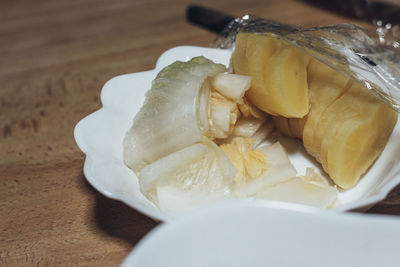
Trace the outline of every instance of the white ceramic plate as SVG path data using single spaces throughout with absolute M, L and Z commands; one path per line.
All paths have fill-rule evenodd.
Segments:
M 151 88 L 151 82 L 162 68 L 178 60 L 187 61 L 193 57 L 202 55 L 218 63 L 228 65 L 231 54 L 231 50 L 225 50 L 209 48 L 184 46 L 173 48 L 162 54 L 158 60 L 154 70 L 118 76 L 108 81 L 104 86 L 101 92 L 101 100 L 103 107 L 99 110 L 82 119 L 75 127 L 75 138 L 79 147 L 86 155 L 84 167 L 84 174 L 90 184 L 107 197 L 120 200 L 135 209 L 157 220 L 170 220 L 170 216 L 161 212 L 141 194 L 136 175 L 123 164 L 122 153 L 122 142 L 125 135 L 131 126 L 135 115 L 139 110 L 144 100 L 144 93 Z M 379 201 L 384 199 L 390 190 L 400 183 L 400 126 L 398 122 L 383 153 L 356 186 L 350 190 L 339 193 L 338 200 L 339 204 L 335 209 L 340 211 L 352 209 L 368 207 Z M 313 167 L 321 171 L 320 165 L 307 154 L 299 141 L 288 139 L 281 139 L 282 143 L 287 149 L 291 161 L 300 174 L 304 174 L 306 167 Z
M 123 262 L 122 267 L 144 266 L 153 267 L 169 266 L 180 267 L 192 267 L 213 266 L 224 267 L 261 266 L 300 267 L 323 266 L 327 267 L 380 266 L 390 267 L 399 266 L 398 250 L 400 243 L 400 218 L 350 213 L 336 213 L 329 211 L 317 211 L 299 206 L 262 201 L 244 202 L 237 201 L 220 203 L 188 213 L 170 223 L 161 225 L 156 228 L 142 240 L 138 244 Z

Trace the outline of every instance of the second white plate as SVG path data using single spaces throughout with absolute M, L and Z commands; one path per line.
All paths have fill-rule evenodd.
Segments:
M 398 266 L 398 248 L 400 244 L 400 218 L 344 213 L 340 214 L 326 211 L 316 211 L 311 208 L 307 209 L 301 206 L 261 201 L 245 202 L 236 201 L 216 204 L 187 214 L 168 224 L 162 224 L 145 237 L 135 248 L 126 259 L 122 265 L 123 267 L 144 266 L 154 267 L 169 266 L 195 267 L 210 266 L 226 267 L 259 266 L 277 266 L 286 267 L 301 266 L 350 267 L 357 266 L 370 267 L 381 266 L 390 267 Z

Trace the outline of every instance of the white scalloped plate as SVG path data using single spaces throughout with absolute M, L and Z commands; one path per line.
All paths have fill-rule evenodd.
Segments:
M 154 70 L 118 76 L 108 81 L 104 86 L 101 93 L 102 108 L 84 118 L 76 125 L 74 133 L 77 144 L 86 155 L 84 166 L 84 174 L 89 183 L 105 196 L 119 200 L 148 216 L 158 220 L 167 221 L 173 217 L 160 211 L 140 193 L 137 176 L 123 164 L 122 153 L 122 140 L 132 124 L 134 116 L 139 110 L 144 100 L 144 93 L 151 88 L 151 82 L 162 68 L 177 60 L 187 61 L 193 57 L 202 55 L 218 63 L 228 65 L 231 54 L 231 50 L 186 46 L 179 46 L 171 49 L 162 54 L 158 60 Z M 339 193 L 338 199 L 339 205 L 334 209 L 340 211 L 365 208 L 384 199 L 392 188 L 400 183 L 400 126 L 398 121 L 385 149 L 379 158 L 354 188 Z M 304 174 L 306 167 L 313 167 L 321 171 L 321 166 L 307 154 L 299 141 L 284 138 L 280 140 L 287 150 L 291 161 L 300 174 Z
M 149 266 L 153 267 L 170 266 L 188 266 L 192 267 L 213 266 L 223 267 L 262 266 L 277 266 L 284 267 L 303 266 L 346 267 L 355 266 L 372 267 L 379 266 L 392 267 L 399 266 L 398 257 L 398 250 L 400 234 L 400 219 L 394 216 L 370 215 L 354 213 L 337 213 L 326 211 L 307 209 L 294 205 L 281 205 L 277 203 L 262 201 L 242 202 L 223 202 L 188 213 L 167 224 L 161 224 L 142 239 L 122 263 L 120 267 Z

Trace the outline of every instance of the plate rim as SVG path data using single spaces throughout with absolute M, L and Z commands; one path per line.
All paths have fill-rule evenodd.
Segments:
M 107 88 L 111 86 L 113 81 L 122 77 L 135 74 L 138 75 L 146 73 L 154 75 L 156 72 L 170 61 L 168 57 L 170 54 L 182 49 L 189 50 L 211 50 L 226 51 L 226 53 L 231 53 L 231 49 L 223 49 L 195 46 L 176 46 L 167 50 L 159 56 L 154 68 L 150 70 L 118 75 L 108 80 L 103 86 L 100 93 L 101 107 L 83 118 L 77 123 L 74 129 L 74 138 L 78 147 L 85 155 L 83 170 L 86 180 L 99 192 L 105 196 L 112 199 L 121 201 L 130 207 L 151 218 L 156 221 L 169 221 L 178 216 L 171 216 L 157 209 L 152 209 L 138 201 L 134 202 L 123 195 L 108 190 L 99 184 L 93 176 L 90 171 L 91 164 L 94 160 L 83 139 L 84 134 L 82 129 L 84 124 L 99 113 L 104 112 L 111 108 L 106 102 L 106 94 Z M 341 212 L 354 210 L 363 211 L 367 210 L 377 203 L 385 199 L 391 190 L 399 184 L 400 184 L 400 175 L 397 175 L 381 188 L 377 191 L 375 195 L 337 206 L 333 210 Z

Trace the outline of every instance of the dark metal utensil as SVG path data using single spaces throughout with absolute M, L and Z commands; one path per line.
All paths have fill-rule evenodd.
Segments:
M 208 30 L 217 34 L 221 32 L 228 23 L 235 18 L 232 16 L 221 13 L 221 12 L 210 9 L 196 5 L 189 5 L 186 11 L 186 17 L 187 21 L 198 26 L 200 26 Z

